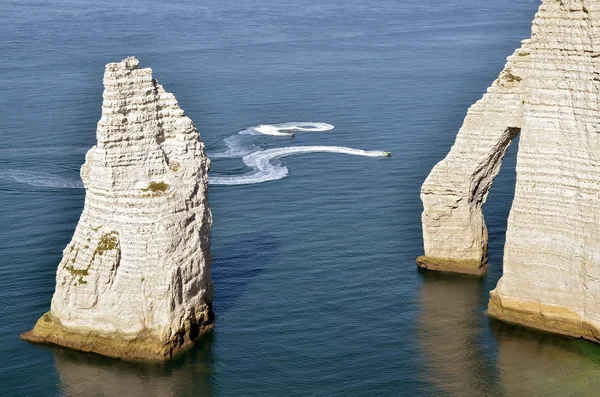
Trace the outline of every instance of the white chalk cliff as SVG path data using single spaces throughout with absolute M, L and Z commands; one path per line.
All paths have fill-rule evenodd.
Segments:
M 509 59 L 504 69 L 483 98 L 470 108 L 450 153 L 434 168 L 422 187 L 421 196 L 424 204 L 423 225 L 425 256 L 418 258 L 419 265 L 428 269 L 478 274 L 485 273 L 487 234 L 481 208 L 508 146 L 515 135 L 520 134 L 515 195 L 508 221 L 502 278 L 491 295 L 488 314 L 500 319 L 554 332 L 581 337 L 596 341 L 600 339 L 600 0 L 544 0 L 533 22 L 532 35 Z
M 105 72 L 102 116 L 97 126 L 97 144 L 88 151 L 81 175 L 86 191 L 85 206 L 71 242 L 67 246 L 57 270 L 55 291 L 49 312 L 39 319 L 33 330 L 22 335 L 25 340 L 57 344 L 116 357 L 139 359 L 167 359 L 190 344 L 200 335 L 212 327 L 214 318 L 211 308 L 213 289 L 210 273 L 211 256 L 210 249 L 212 219 L 207 196 L 207 174 L 210 163 L 204 153 L 204 146 L 194 125 L 179 107 L 174 95 L 167 92 L 152 77 L 152 69 L 138 69 L 138 59 L 131 57 L 120 62 L 107 64 Z

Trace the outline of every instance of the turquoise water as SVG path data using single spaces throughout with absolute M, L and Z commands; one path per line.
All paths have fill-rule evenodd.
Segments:
M 538 0 L 379 1 L 368 5 L 361 1 L 153 1 L 0 1 L 0 271 L 0 394 L 8 396 L 307 396 L 536 396 L 597 395 L 600 346 L 537 333 L 488 321 L 484 313 L 489 293 L 500 276 L 506 219 L 513 193 L 515 146 L 509 152 L 484 209 L 490 234 L 490 273 L 482 279 L 418 272 L 414 260 L 422 251 L 419 188 L 432 166 L 447 153 L 469 105 L 479 98 L 504 65 L 505 59 L 528 33 Z M 136 55 L 167 90 L 174 93 L 199 130 L 210 154 L 223 153 L 234 136 L 247 151 L 299 146 L 338 146 L 393 153 L 392 158 L 375 158 L 329 153 L 306 153 L 273 160 L 274 169 L 288 168 L 286 178 L 247 185 L 210 185 L 210 198 L 214 215 L 213 239 L 216 328 L 190 351 L 165 365 L 134 364 L 54 347 L 33 346 L 18 339 L 48 309 L 54 286 L 55 270 L 79 217 L 85 193 L 79 188 L 78 171 L 87 149 L 95 143 L 95 125 L 100 116 L 103 66 Z M 295 137 L 238 134 L 254 126 L 301 121 L 333 124 L 330 131 L 297 133 Z M 213 158 L 212 178 L 228 181 L 252 171 L 238 157 Z

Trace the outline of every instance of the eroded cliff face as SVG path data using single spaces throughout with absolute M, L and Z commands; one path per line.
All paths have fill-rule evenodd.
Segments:
M 508 221 L 503 276 L 491 296 L 489 314 L 504 320 L 556 332 L 598 340 L 600 333 L 600 193 L 600 3 L 596 0 L 544 0 L 533 22 L 532 35 L 508 60 L 506 67 L 482 99 L 471 108 L 448 156 L 435 167 L 422 187 L 425 256 L 418 259 L 419 265 L 432 269 L 481 274 L 485 271 L 487 236 L 481 208 L 510 140 L 520 131 L 515 197 Z
M 97 145 L 88 151 L 80 173 L 86 189 L 85 206 L 72 240 L 65 249 L 56 274 L 56 287 L 49 312 L 40 318 L 33 330 L 21 336 L 26 340 L 59 344 L 77 349 L 117 357 L 143 359 L 166 359 L 190 344 L 196 337 L 212 327 L 214 318 L 211 308 L 213 289 L 210 273 L 210 236 L 212 220 L 207 193 L 207 174 L 210 164 L 195 126 L 179 107 L 174 95 L 166 92 L 152 77 L 152 69 L 138 69 L 138 59 L 131 57 L 121 62 L 108 64 L 105 71 L 102 115 L 97 127 Z

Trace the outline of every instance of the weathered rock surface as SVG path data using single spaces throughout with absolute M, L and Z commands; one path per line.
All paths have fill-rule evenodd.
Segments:
M 532 35 L 511 57 L 499 77 L 480 101 L 472 106 L 448 156 L 435 167 L 422 187 L 425 256 L 417 259 L 421 266 L 434 269 L 480 274 L 485 271 L 487 234 L 481 208 L 510 140 L 520 132 L 515 196 L 508 221 L 503 276 L 491 296 L 489 314 L 500 319 L 541 329 L 598 341 L 600 337 L 600 72 L 600 2 L 596 0 L 544 0 L 533 22 Z
M 108 64 L 105 71 L 102 116 L 97 127 L 97 145 L 88 151 L 80 173 L 86 189 L 85 206 L 72 240 L 65 249 L 56 274 L 56 287 L 49 312 L 43 315 L 32 330 L 22 335 L 23 339 L 35 342 L 51 343 L 110 356 L 137 359 L 167 359 L 190 344 L 197 337 L 212 327 L 214 318 L 211 308 L 213 289 L 210 273 L 210 238 L 212 219 L 207 197 L 207 174 L 210 164 L 195 126 L 179 107 L 174 95 L 166 92 L 152 77 L 152 69 L 138 69 L 138 60 L 132 57 L 121 62 Z

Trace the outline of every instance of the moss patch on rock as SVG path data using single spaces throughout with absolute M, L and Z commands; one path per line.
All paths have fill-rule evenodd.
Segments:
M 84 277 L 89 275 L 89 271 L 97 255 L 103 255 L 104 252 L 116 249 L 118 242 L 118 234 L 115 230 L 106 234 L 102 235 L 94 252 L 90 261 L 85 268 L 78 269 L 74 267 L 79 252 L 79 248 L 75 248 L 75 244 L 71 248 L 71 252 L 75 249 L 75 255 L 64 265 L 64 269 L 68 271 L 74 278 L 78 278 L 79 284 L 88 284 Z M 69 261 L 72 264 L 68 264 Z
M 180 164 L 178 162 L 172 161 L 169 163 L 169 167 L 172 171 L 177 172 L 180 168 Z
M 117 237 L 118 233 L 114 231 L 109 233 L 102 236 L 94 253 L 95 254 L 102 255 L 103 252 L 115 249 L 118 241 Z
M 505 81 L 509 83 L 519 82 L 523 79 L 521 77 L 513 74 L 512 71 L 508 70 L 506 70 L 504 74 L 504 81 Z
M 150 182 L 147 188 L 143 189 L 144 192 L 149 192 L 155 194 L 161 194 L 167 191 L 169 187 L 169 185 L 162 181 L 160 182 Z

